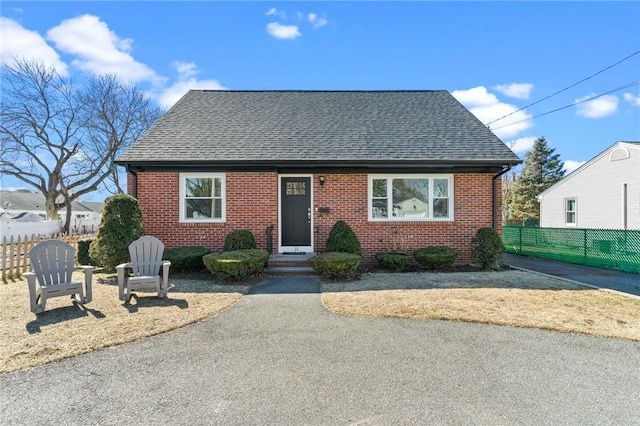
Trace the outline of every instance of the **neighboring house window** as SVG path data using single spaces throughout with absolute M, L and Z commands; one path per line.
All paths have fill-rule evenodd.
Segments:
M 453 220 L 453 175 L 369 175 L 369 218 L 373 221 L 420 221 Z
M 576 218 L 577 206 L 575 198 L 565 199 L 565 225 L 576 225 Z
M 184 222 L 223 222 L 225 219 L 225 174 L 216 173 L 182 173 L 180 176 L 180 220 Z

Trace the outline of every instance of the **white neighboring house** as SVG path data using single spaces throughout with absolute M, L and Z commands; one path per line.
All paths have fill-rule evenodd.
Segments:
M 626 229 L 640 230 L 640 142 L 629 142 L 619 141 L 574 171 L 539 195 L 540 209 L 540 227 L 563 228 Z
M 0 191 L 0 241 L 4 236 L 8 238 L 36 234 L 48 234 L 60 232 L 60 228 L 66 218 L 66 209 L 60 211 L 57 218 L 47 218 L 45 207 L 45 198 L 41 193 L 27 190 L 19 190 L 15 191 Z M 92 233 L 97 232 L 101 219 L 102 203 L 75 201 L 72 204 L 72 217 L 70 226 L 74 234 Z

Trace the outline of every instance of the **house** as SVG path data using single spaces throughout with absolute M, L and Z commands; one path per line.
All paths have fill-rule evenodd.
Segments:
M 499 176 L 521 160 L 481 122 L 446 91 L 221 91 L 191 90 L 175 104 L 166 114 L 120 156 L 116 162 L 127 169 L 128 192 L 140 201 L 146 233 L 159 237 L 168 247 L 200 245 L 219 251 L 227 234 L 234 229 L 249 229 L 254 233 L 258 247 L 281 253 L 322 252 L 332 226 L 341 218 L 350 225 L 362 243 L 364 262 L 373 262 L 377 252 L 393 249 L 400 238 L 409 250 L 432 245 L 448 245 L 460 251 L 460 262 L 471 261 L 470 241 L 480 227 L 501 226 L 496 219 L 501 210 Z
M 640 230 L 640 142 L 625 142 L 621 141 L 614 144 L 549 188 L 537 197 L 540 204 L 540 227 L 564 228 L 631 229 Z
M 60 232 L 60 226 L 66 219 L 66 209 L 61 210 L 56 218 L 47 218 L 45 206 L 45 197 L 39 192 L 23 189 L 12 191 L 0 191 L 0 210 L 2 226 L 2 237 L 20 236 L 36 234 L 47 234 Z M 101 219 L 101 214 L 103 203 L 79 201 L 79 200 L 72 201 L 72 213 L 71 228 L 74 233 L 81 234 L 97 232 Z

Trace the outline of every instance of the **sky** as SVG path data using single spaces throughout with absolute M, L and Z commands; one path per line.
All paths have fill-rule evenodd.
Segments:
M 0 54 L 3 64 L 12 62 L 12 54 L 42 60 L 64 74 L 80 81 L 84 73 L 114 74 L 140 88 L 164 108 L 170 108 L 188 89 L 264 90 L 448 90 L 523 159 L 537 137 L 545 137 L 570 172 L 618 141 L 640 141 L 640 1 L 437 2 L 433 1 L 390 2 L 283 2 L 147 1 L 64 2 L 4 1 L 0 4 Z M 4 189 L 21 185 L 5 176 L 0 182 Z

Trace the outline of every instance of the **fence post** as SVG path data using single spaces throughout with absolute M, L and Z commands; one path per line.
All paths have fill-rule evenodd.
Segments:
M 584 249 L 583 247 L 584 253 L 584 263 L 586 266 L 587 256 L 587 229 L 584 229 L 584 242 L 583 240 Z
M 521 225 L 519 228 L 519 254 L 522 254 L 522 232 L 523 228 Z

